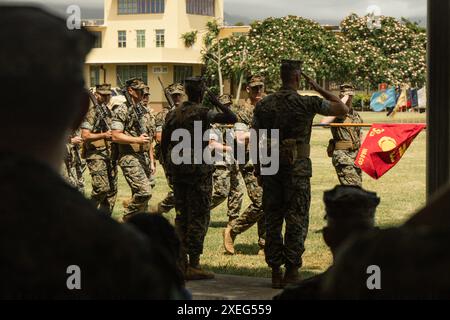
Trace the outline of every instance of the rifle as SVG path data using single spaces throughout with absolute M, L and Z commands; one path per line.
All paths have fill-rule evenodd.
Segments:
M 133 123 L 138 125 L 137 126 L 137 133 L 139 136 L 147 132 L 142 125 L 141 120 L 143 116 L 146 112 L 144 108 L 141 104 L 140 102 L 136 104 L 135 105 L 133 101 L 125 86 L 123 86 L 123 84 L 121 80 L 119 75 L 116 77 L 118 77 L 119 83 L 122 88 L 121 89 L 122 94 L 125 96 L 128 107 L 132 107 L 131 108 L 133 111 L 134 117 L 133 115 L 134 120 Z
M 97 127 L 100 121 L 102 121 L 106 131 L 110 131 L 111 129 L 108 123 L 107 118 L 111 116 L 111 112 L 105 104 L 99 104 L 96 98 L 92 92 L 88 90 L 89 97 L 93 104 L 96 110 L 97 117 L 97 121 L 94 127 Z M 108 147 L 108 142 L 104 139 L 107 154 L 112 163 L 107 162 L 108 183 L 109 181 L 110 191 L 115 190 L 114 182 L 111 180 L 112 176 L 112 170 L 113 170 L 112 166 L 115 166 L 115 162 L 118 158 L 118 154 L 117 145 L 111 142 L 111 152 Z
M 162 82 L 162 81 L 158 75 L 158 81 L 159 81 L 163 91 L 166 99 L 170 107 L 170 110 L 173 110 L 175 108 L 175 104 L 172 98 L 172 97 L 168 91 L 167 88 L 165 88 Z
M 95 126 L 96 128 L 101 120 L 102 121 L 105 129 L 107 130 L 105 131 L 110 131 L 111 129 L 107 121 L 107 118 L 111 116 L 111 112 L 105 104 L 99 104 L 96 98 L 93 93 L 89 90 L 88 92 L 90 100 L 91 100 L 96 110 L 97 118 L 97 122 Z
M 206 94 L 208 98 L 208 99 L 211 103 L 213 105 L 221 110 L 225 107 L 219 100 L 217 96 L 207 88 L 206 84 L 203 80 L 202 82 L 202 86 L 203 90 Z

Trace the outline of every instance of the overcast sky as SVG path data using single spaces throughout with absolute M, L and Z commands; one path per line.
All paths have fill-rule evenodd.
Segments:
M 426 0 L 225 0 L 225 13 L 235 22 L 241 18 L 247 22 L 256 19 L 260 19 L 272 16 L 298 15 L 320 21 L 340 21 L 350 13 L 354 12 L 360 15 L 364 15 L 370 5 L 375 5 L 379 7 L 382 15 L 412 18 L 416 20 L 425 20 L 426 16 Z M 42 3 L 61 12 L 63 7 L 72 4 L 79 4 L 82 8 L 82 14 L 85 13 L 83 18 L 101 18 L 103 4 L 104 0 L 30 0 L 26 2 Z M 17 0 L 0 0 L 0 2 L 12 2 L 17 3 Z M 182 1 L 180 0 L 167 0 L 170 1 Z

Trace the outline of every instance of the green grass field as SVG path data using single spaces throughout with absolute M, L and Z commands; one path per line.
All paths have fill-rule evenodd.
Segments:
M 377 192 L 381 198 L 376 217 L 377 225 L 383 228 L 398 225 L 405 221 L 419 208 L 425 204 L 426 132 L 424 131 L 416 138 L 399 163 L 390 171 L 377 181 L 364 174 L 363 186 L 368 190 Z M 324 191 L 333 188 L 338 182 L 331 160 L 326 154 L 326 147 L 331 136 L 330 129 L 314 128 L 311 142 L 311 157 L 313 165 L 313 176 L 311 180 L 312 192 L 309 233 L 306 242 L 306 251 L 303 256 L 304 265 L 302 269 L 303 276 L 307 277 L 325 270 L 331 264 L 331 254 L 322 239 L 321 229 L 324 225 L 324 207 L 322 199 Z M 232 256 L 224 255 L 222 244 L 222 232 L 227 223 L 226 204 L 223 204 L 211 212 L 211 221 L 205 242 L 205 247 L 201 262 L 207 268 L 218 273 L 224 273 L 240 275 L 269 277 L 270 273 L 263 256 L 258 256 L 256 225 L 237 238 L 235 243 L 236 255 Z M 362 112 L 364 122 L 384 123 L 389 122 L 403 123 L 408 122 L 426 122 L 425 114 L 408 113 L 398 114 L 392 119 L 386 117 L 384 113 Z M 119 193 L 113 216 L 117 218 L 121 216 L 123 210 L 122 201 L 130 197 L 130 191 L 120 171 L 119 176 Z M 164 198 L 168 190 L 162 169 L 159 165 L 156 183 L 151 203 L 156 203 Z M 91 189 L 89 176 L 86 171 L 86 194 L 89 195 Z M 174 218 L 174 210 L 165 215 L 171 222 Z M 249 204 L 249 199 L 245 197 L 243 209 Z

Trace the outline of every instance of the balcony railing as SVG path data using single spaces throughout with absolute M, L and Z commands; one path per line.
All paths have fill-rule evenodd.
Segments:
M 104 25 L 104 19 L 89 19 L 87 20 L 82 20 L 81 24 L 82 24 L 83 27 L 94 26 L 100 26 Z

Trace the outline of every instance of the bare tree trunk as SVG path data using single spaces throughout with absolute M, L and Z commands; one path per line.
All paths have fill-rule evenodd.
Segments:
M 220 96 L 224 95 L 223 94 L 223 80 L 221 68 L 221 53 L 220 42 L 220 38 L 218 41 L 218 68 L 219 84 Z
M 240 95 L 242 88 L 243 79 L 244 75 L 244 71 L 241 71 L 240 79 L 239 82 L 236 94 L 235 104 L 237 105 L 239 103 Z
M 235 104 L 238 104 L 239 101 L 242 88 L 243 81 L 244 75 L 244 63 L 246 62 L 247 58 L 247 50 L 245 46 L 242 55 L 241 66 L 241 73 L 239 82 L 236 94 L 236 97 Z

